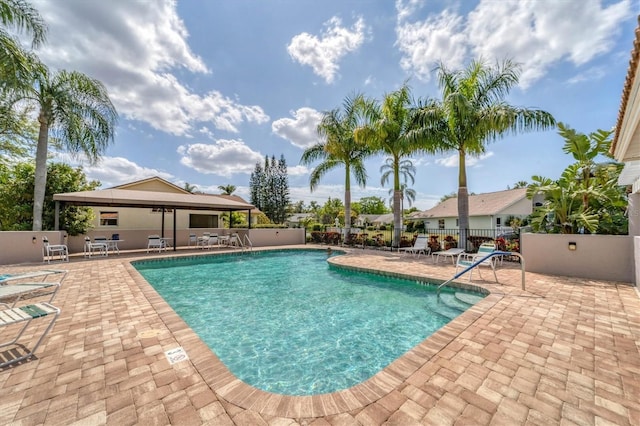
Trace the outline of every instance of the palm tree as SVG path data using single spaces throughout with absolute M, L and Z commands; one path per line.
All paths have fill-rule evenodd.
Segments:
M 324 113 L 317 131 L 324 140 L 304 150 L 300 164 L 309 165 L 319 160 L 321 161 L 310 174 L 310 188 L 313 192 L 317 187 L 321 178 L 329 171 L 343 165 L 345 169 L 345 189 L 344 195 L 345 217 L 345 234 L 348 235 L 351 224 L 351 178 L 352 174 L 356 181 L 361 187 L 365 186 L 367 177 L 364 165 L 364 159 L 371 155 L 371 151 L 368 145 L 355 137 L 356 132 L 363 124 L 367 113 L 372 107 L 373 103 L 360 94 L 347 98 L 343 101 L 343 110 L 335 109 Z
M 522 181 L 518 181 L 513 185 L 513 189 L 520 189 L 525 188 L 530 184 L 526 181 L 520 180 Z
M 45 41 L 46 33 L 46 27 L 38 11 L 23 0 L 0 0 L 0 100 L 0 133 L 19 133 L 21 113 L 14 110 L 12 104 L 6 101 L 4 91 L 23 89 L 30 86 L 32 69 L 38 66 L 39 62 L 34 54 L 24 51 L 17 39 L 11 36 L 5 28 L 11 28 L 28 33 L 32 36 L 32 47 L 38 47 Z
M 190 184 L 187 182 L 185 182 L 184 187 L 185 190 L 191 193 L 194 193 L 197 187 L 198 186 Z
M 404 214 L 404 200 L 407 199 L 409 203 L 410 207 L 413 201 L 415 201 L 416 191 L 408 187 L 407 181 L 411 181 L 411 185 L 415 183 L 415 176 L 416 170 L 411 160 L 407 159 L 399 161 L 399 173 L 402 177 L 403 181 L 400 185 L 400 217 L 402 218 Z M 381 174 L 381 185 L 388 183 L 390 176 L 394 174 L 395 169 L 393 159 L 391 158 L 387 158 L 385 164 L 382 165 L 380 169 Z M 389 193 L 391 196 L 390 200 L 392 208 L 395 207 L 394 203 L 396 199 L 396 192 L 395 188 L 390 188 Z
M 46 166 L 50 131 L 56 136 L 57 141 L 72 154 L 84 153 L 90 161 L 95 162 L 113 139 L 117 118 L 117 113 L 102 83 L 79 72 L 61 70 L 55 74 L 51 74 L 46 66 L 40 64 L 32 74 L 31 87 L 6 91 L 9 104 L 21 102 L 34 106 L 38 111 L 39 134 L 36 151 L 33 220 L 33 231 L 42 231 L 42 211 L 45 192 L 47 172 Z
M 425 143 L 424 150 L 430 152 L 446 152 L 454 150 L 458 152 L 459 159 L 458 196 L 458 209 L 460 236 L 460 241 L 466 241 L 466 236 L 469 225 L 469 211 L 466 160 L 467 155 L 478 156 L 485 152 L 485 145 L 502 137 L 506 134 L 548 129 L 555 125 L 555 120 L 551 114 L 543 110 L 512 106 L 504 100 L 511 88 L 518 83 L 520 71 L 519 66 L 509 60 L 491 67 L 481 61 L 473 60 L 465 70 L 449 71 L 442 63 L 438 67 L 438 81 L 442 94 L 442 100 L 427 100 L 419 103 L 416 113 L 416 123 L 418 128 L 413 136 L 417 140 L 421 140 Z
M 218 186 L 218 189 L 222 191 L 222 195 L 231 195 L 236 191 L 237 187 L 233 185 L 229 184 L 227 185 L 222 185 Z
M 406 82 L 401 88 L 384 96 L 381 106 L 375 108 L 369 116 L 370 121 L 367 126 L 359 130 L 358 137 L 370 144 L 374 150 L 388 155 L 386 167 L 390 168 L 389 172 L 382 175 L 381 183 L 384 185 L 392 174 L 394 195 L 393 199 L 394 231 L 392 246 L 398 248 L 402 230 L 402 190 L 400 175 L 404 174 L 406 183 L 407 175 L 411 176 L 412 183 L 415 169 L 410 161 L 404 164 L 402 159 L 413 154 L 421 147 L 413 139 L 409 138 L 413 122 L 410 90 Z M 404 166 L 405 170 L 401 171 Z

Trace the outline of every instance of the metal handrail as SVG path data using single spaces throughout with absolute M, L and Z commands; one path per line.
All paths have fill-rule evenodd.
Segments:
M 248 246 L 249 247 L 249 251 L 252 251 L 252 247 L 253 247 L 252 243 L 247 234 L 244 234 L 244 236 L 245 244 L 243 246 L 243 250 L 245 245 Z
M 437 295 L 439 296 L 441 288 L 453 281 L 472 269 L 485 261 L 490 258 L 496 256 L 504 256 L 506 255 L 519 257 L 521 265 L 522 277 L 522 290 L 525 290 L 525 270 L 524 257 L 520 253 L 516 252 L 498 251 L 494 251 L 477 261 L 460 272 L 456 274 L 450 279 L 439 285 L 437 289 Z

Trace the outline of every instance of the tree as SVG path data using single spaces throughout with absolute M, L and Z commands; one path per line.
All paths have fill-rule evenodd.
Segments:
M 518 189 L 525 188 L 530 184 L 526 181 L 522 181 L 522 180 L 515 183 L 514 182 L 513 189 Z M 507 187 L 507 189 L 512 189 L 508 187 Z
M 374 150 L 388 155 L 387 163 L 381 167 L 381 173 L 386 167 L 387 171 L 382 176 L 381 181 L 382 185 L 388 182 L 389 178 L 393 176 L 393 200 L 394 230 L 392 246 L 398 248 L 402 231 L 402 201 L 403 197 L 400 176 L 404 176 L 406 182 L 409 177 L 413 183 L 415 169 L 411 161 L 403 159 L 413 154 L 421 147 L 410 137 L 413 124 L 411 98 L 410 90 L 406 83 L 400 89 L 385 95 L 380 106 L 376 105 L 369 116 L 370 121 L 363 129 L 359 130 L 358 136 L 372 145 Z
M 581 134 L 559 122 L 559 134 L 566 140 L 562 151 L 573 156 L 576 162 L 566 168 L 559 179 L 555 181 L 545 177 L 532 176 L 533 183 L 527 187 L 527 197 L 532 198 L 537 194 L 542 194 L 544 198 L 543 206 L 534 209 L 530 223 L 535 231 L 570 234 L 579 232 L 609 234 L 626 234 L 628 230 L 628 221 L 625 214 L 628 203 L 625 187 L 616 184 L 623 165 L 612 161 L 609 152 L 611 131 L 598 130 L 588 135 Z M 601 163 L 595 161 L 599 155 L 609 160 Z
M 66 150 L 74 154 L 84 153 L 90 161 L 95 162 L 113 139 L 117 118 L 117 113 L 109 98 L 105 87 L 99 81 L 78 72 L 62 70 L 55 74 L 51 74 L 45 65 L 40 65 L 32 75 L 32 86 L 24 90 L 14 90 L 9 92 L 10 103 L 24 102 L 38 108 L 39 133 L 36 151 L 33 214 L 33 231 L 42 231 L 42 212 L 47 176 L 47 162 L 49 139 L 49 133 L 53 132 Z
M 408 202 L 408 204 L 410 207 L 415 200 L 416 196 L 416 192 L 412 188 L 408 188 L 407 183 L 402 183 L 400 191 L 401 195 L 401 210 L 404 215 L 404 202 L 405 198 Z M 393 205 L 394 197 L 394 190 L 390 188 L 389 193 L 391 195 L 390 200 L 390 204 Z
M 360 210 L 360 214 L 379 214 L 377 215 L 385 214 L 389 212 L 389 210 L 386 206 L 385 202 L 382 198 L 374 196 L 364 197 L 359 200 Z
M 189 184 L 188 182 L 185 182 L 184 187 L 185 190 L 191 193 L 194 193 L 197 188 L 196 185 Z
M 33 190 L 35 179 L 35 165 L 30 162 L 22 162 L 4 168 L 0 176 L 0 230 L 27 230 L 32 228 Z M 73 168 L 68 165 L 60 163 L 49 163 L 48 168 L 48 173 L 50 177 L 47 182 L 43 213 L 43 223 L 46 229 L 53 229 L 55 218 L 55 203 L 52 196 L 56 193 L 60 193 L 95 190 L 101 184 L 97 181 L 88 181 L 81 168 Z M 91 221 L 93 217 L 91 208 L 69 206 L 60 211 L 60 226 L 71 235 L 77 235 L 85 233 L 91 226 Z
M 317 188 L 322 177 L 328 172 L 343 165 L 345 169 L 344 201 L 345 213 L 344 233 L 348 234 L 351 226 L 351 179 L 352 175 L 361 188 L 365 186 L 367 176 L 364 164 L 364 159 L 371 155 L 371 150 L 367 143 L 355 137 L 357 130 L 363 126 L 367 113 L 372 107 L 372 103 L 360 94 L 347 98 L 343 101 L 342 110 L 336 109 L 323 113 L 321 121 L 317 128 L 318 134 L 322 137 L 322 141 L 306 149 L 303 153 L 301 160 L 302 165 L 310 165 L 317 161 L 321 161 L 312 171 L 310 177 L 310 188 L 312 192 Z
M 236 191 L 237 187 L 234 185 L 229 184 L 227 185 L 220 185 L 219 184 L 218 189 L 221 190 L 223 195 L 231 195 Z
M 10 35 L 7 29 L 12 28 L 20 32 L 24 32 L 32 36 L 32 47 L 37 47 L 43 44 L 46 38 L 46 26 L 38 11 L 25 1 L 21 0 L 0 0 L 0 91 L 9 89 L 13 90 L 21 88 L 26 81 L 30 81 L 27 76 L 31 73 L 32 66 L 37 63 L 35 56 L 23 50 L 18 40 Z
M 251 203 L 264 213 L 273 223 L 282 223 L 286 220 L 287 214 L 287 207 L 290 203 L 286 162 L 282 154 L 280 160 L 276 162 L 275 156 L 265 158 L 264 168 L 258 162 L 250 178 L 250 189 Z
M 484 153 L 486 144 L 502 137 L 507 134 L 549 129 L 556 124 L 552 114 L 542 110 L 513 106 L 504 101 L 510 90 L 519 82 L 520 67 L 508 59 L 491 67 L 480 60 L 473 60 L 465 70 L 450 71 L 441 63 L 437 69 L 439 86 L 441 90 L 442 100 L 429 99 L 420 102 L 416 111 L 416 129 L 413 138 L 423 141 L 425 152 L 446 152 L 454 150 L 458 152 L 459 161 L 458 194 L 458 209 L 460 236 L 460 242 L 465 241 L 469 224 L 469 210 L 466 159 L 467 155 L 478 156 Z
M 322 224 L 334 224 L 336 218 L 340 219 L 342 217 L 341 223 L 344 223 L 344 217 L 345 208 L 343 202 L 338 198 L 328 198 L 324 205 L 321 208 L 319 212 Z

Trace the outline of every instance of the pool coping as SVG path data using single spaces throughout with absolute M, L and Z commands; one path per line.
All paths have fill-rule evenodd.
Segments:
M 442 350 L 498 302 L 503 298 L 502 294 L 492 292 L 481 285 L 453 282 L 453 287 L 476 290 L 488 295 L 370 378 L 350 388 L 330 393 L 305 396 L 295 396 L 272 393 L 258 389 L 238 379 L 217 356 L 182 319 L 143 277 L 132 264 L 135 260 L 125 261 L 125 268 L 165 325 L 189 356 L 190 361 L 210 388 L 223 399 L 241 408 L 254 411 L 260 414 L 292 418 L 308 418 L 329 416 L 361 409 L 387 396 L 415 373 L 436 354 Z M 349 250 L 343 250 L 345 255 L 331 257 L 328 261 L 332 265 L 349 269 L 406 279 L 424 281 L 426 277 L 340 264 L 340 258 L 349 256 Z M 298 248 L 284 249 L 278 250 L 323 250 L 315 248 Z M 226 254 L 203 253 L 195 256 L 213 256 Z M 184 256 L 168 255 L 157 259 L 175 258 Z M 434 278 L 433 281 L 442 281 Z

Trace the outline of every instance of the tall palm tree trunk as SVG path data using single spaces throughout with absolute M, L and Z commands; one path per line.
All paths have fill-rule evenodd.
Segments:
M 40 126 L 36 151 L 35 168 L 34 189 L 33 212 L 33 222 L 32 231 L 42 231 L 42 223 L 43 207 L 46 189 L 47 171 L 48 141 L 48 122 L 41 113 L 39 118 Z
M 403 228 L 402 219 L 401 207 L 402 197 L 402 190 L 394 189 L 393 203 L 394 225 L 393 247 L 400 247 L 401 236 Z
M 344 238 L 346 240 L 350 232 L 351 222 L 351 205 L 350 182 L 350 168 L 347 164 L 346 168 L 345 187 L 344 201 L 345 205 L 345 220 L 344 218 L 345 223 Z
M 458 214 L 459 236 L 458 247 L 461 248 L 466 249 L 467 243 L 467 234 L 469 227 L 469 205 L 467 183 L 465 154 L 464 150 L 459 150 L 459 173 L 458 204 Z

